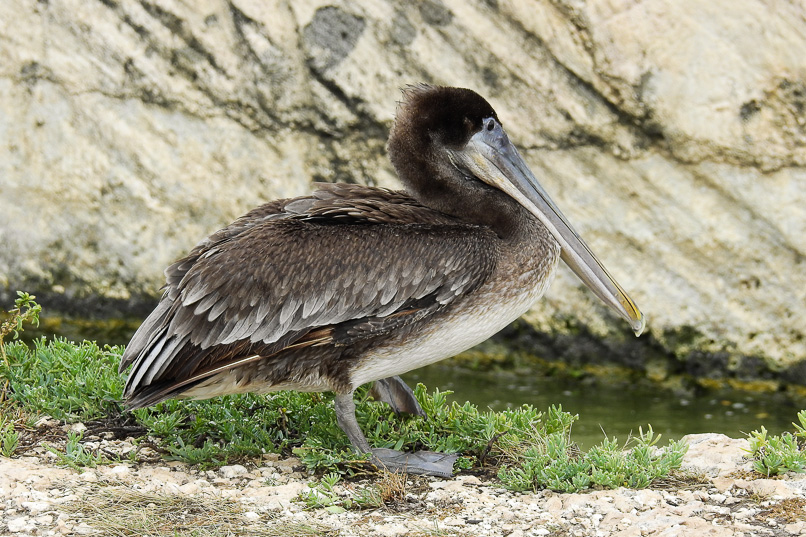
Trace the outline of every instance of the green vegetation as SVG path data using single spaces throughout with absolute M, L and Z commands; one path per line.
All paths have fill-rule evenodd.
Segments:
M 618 444 L 617 439 L 607 439 L 584 454 L 574 452 L 565 433 L 553 433 L 543 438 L 533 438 L 526 449 L 513 454 L 512 458 L 517 464 L 508 465 L 501 469 L 498 475 L 507 488 L 520 491 L 546 488 L 566 492 L 575 492 L 596 486 L 603 488 L 615 488 L 619 487 L 642 488 L 649 486 L 654 480 L 667 475 L 674 469 L 679 468 L 687 447 L 682 441 L 672 442 L 662 450 L 653 449 L 661 435 L 655 436 L 651 426 L 646 433 L 639 429 L 639 436 L 631 441 L 632 448 L 628 450 Z
M 35 302 L 35 296 L 19 291 L 17 291 L 18 297 L 15 301 L 15 307 L 1 315 L 3 319 L 0 323 L 0 355 L 5 363 L 6 357 L 4 346 L 4 340 L 9 334 L 13 334 L 12 339 L 16 340 L 19 336 L 19 332 L 23 331 L 23 325 L 27 322 L 35 326 L 39 326 L 39 314 L 41 311 L 41 306 Z
M 456 467 L 500 466 L 499 476 L 506 487 L 518 490 L 548 488 L 567 491 L 596 486 L 644 486 L 678 466 L 686 447 L 674 442 L 658 453 L 651 448 L 657 439 L 651 431 L 640 436 L 631 450 L 624 453 L 615 440 L 606 440 L 583 455 L 574 451 L 569 432 L 576 417 L 555 406 L 544 413 L 528 405 L 500 412 L 481 411 L 474 405 L 447 402 L 448 392 L 429 392 L 420 384 L 414 392 L 429 417 L 396 416 L 386 405 L 369 400 L 365 390 L 358 395 L 357 416 L 373 446 L 410 450 L 422 449 L 462 452 Z M 225 464 L 271 451 L 296 454 L 309 469 L 317 471 L 331 470 L 340 475 L 354 475 L 370 469 L 365 457 L 354 453 L 335 419 L 331 396 L 281 391 L 270 396 L 251 394 L 229 396 L 210 401 L 168 401 L 153 408 L 136 410 L 133 417 L 154 437 L 159 437 L 167 458 L 208 466 Z M 0 365 L 0 377 L 9 383 L 9 404 L 19 405 L 38 415 L 48 415 L 68 423 L 92 420 L 124 420 L 127 414 L 119 405 L 124 379 L 116 370 L 123 349 L 115 347 L 100 348 L 92 342 L 74 344 L 64 340 L 47 341 L 40 339 L 30 348 L 16 341 L 7 346 L 8 363 Z M 75 468 L 103 464 L 107 459 L 83 449 L 81 435 L 70 434 L 64 451 L 59 451 L 59 462 Z M 14 453 L 14 427 L 5 422 L 0 428 L 0 441 L 4 454 Z M 330 503 L 337 506 L 362 506 L 375 501 L 372 490 L 362 496 Z M 324 488 L 319 498 L 327 498 L 330 491 Z
M 15 307 L 1 315 L 2 322 L 0 322 L 0 357 L 4 365 L 8 367 L 8 361 L 5 349 L 5 339 L 9 334 L 13 334 L 12 340 L 16 340 L 19 336 L 19 332 L 23 330 L 24 323 L 28 322 L 38 327 L 39 322 L 39 315 L 42 307 L 35 302 L 36 297 L 20 291 L 17 291 L 18 297 L 15 302 Z M 0 377 L 1 384 L 0 387 L 0 402 L 4 401 L 9 382 Z
M 77 344 L 61 339 L 48 342 L 43 338 L 36 341 L 32 349 L 20 342 L 13 342 L 7 345 L 7 362 L 0 365 L 0 377 L 10 383 L 10 393 L 6 394 L 10 400 L 23 404 L 29 411 L 45 415 L 70 423 L 103 418 L 118 411 L 122 388 L 121 377 L 116 373 L 122 351 L 120 347 L 106 347 L 102 350 L 94 343 L 85 341 Z
M 19 433 L 17 433 L 14 427 L 14 423 L 9 420 L 4 416 L 0 416 L 0 454 L 6 457 L 11 457 L 15 452 L 19 444 Z
M 267 396 L 253 394 L 235 395 L 208 401 L 168 401 L 151 408 L 127 412 L 120 403 L 125 377 L 116 371 L 123 349 L 86 342 L 76 344 L 62 339 L 47 341 L 42 337 L 30 347 L 16 340 L 6 345 L 0 369 L 0 382 L 7 386 L 4 412 L 14 406 L 30 416 L 47 415 L 67 423 L 97 420 L 111 424 L 138 423 L 148 436 L 155 437 L 166 458 L 206 466 L 215 466 L 262 455 L 265 451 L 297 455 L 309 470 L 332 472 L 304 500 L 335 508 L 356 508 L 388 501 L 401 486 L 389 486 L 358 491 L 349 496 L 335 495 L 334 486 L 344 476 L 353 476 L 373 469 L 364 456 L 354 453 L 336 421 L 331 395 L 281 392 Z M 358 419 L 372 446 L 397 449 L 461 452 L 455 468 L 495 468 L 504 486 L 514 490 L 535 490 L 546 488 L 562 491 L 574 491 L 592 487 L 645 486 L 679 466 L 686 447 L 674 441 L 661 451 L 654 447 L 658 440 L 651 429 L 634 440 L 627 452 L 613 439 L 606 439 L 583 455 L 574 445 L 569 432 L 577 417 L 552 406 L 545 413 L 527 405 L 499 412 L 481 411 L 473 404 L 448 403 L 447 392 L 429 392 L 420 384 L 414 392 L 429 417 L 396 416 L 387 405 L 370 400 L 365 389 L 356 394 Z M 90 467 L 110 462 L 106 457 L 85 448 L 82 436 L 71 432 L 63 449 L 56 449 L 59 463 L 75 468 Z M 6 457 L 18 450 L 19 439 L 12 421 L 0 421 L 0 448 Z M 22 317 L 35 308 L 32 298 L 22 294 L 10 322 L 19 331 Z
M 788 472 L 806 472 L 806 409 L 797 413 L 799 424 L 792 423 L 795 428 L 795 434 L 786 432 L 778 436 L 768 436 L 767 430 L 762 426 L 759 431 L 754 431 L 747 436 L 750 443 L 750 452 L 754 460 L 753 467 L 755 471 L 766 476 L 777 475 Z
M 110 462 L 99 453 L 94 453 L 86 448 L 81 442 L 83 436 L 81 433 L 69 432 L 63 452 L 51 446 L 47 446 L 49 450 L 57 456 L 58 464 L 78 470 L 85 468 L 94 468 L 101 464 Z
M 308 489 L 300 494 L 301 499 L 310 509 L 323 508 L 334 514 L 349 509 L 376 508 L 385 504 L 382 492 L 381 484 L 374 483 L 367 486 L 363 486 L 340 494 L 335 487 L 342 477 L 336 472 L 332 472 L 322 476 L 319 482 L 314 485 L 309 485 Z M 386 472 L 385 476 L 399 475 Z

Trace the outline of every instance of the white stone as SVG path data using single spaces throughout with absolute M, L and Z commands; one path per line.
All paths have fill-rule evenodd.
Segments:
M 247 469 L 241 465 L 230 465 L 221 467 L 219 471 L 221 475 L 225 478 L 233 478 L 241 476 L 247 473 Z
M 199 485 L 195 483 L 187 483 L 178 487 L 179 491 L 183 494 L 190 495 L 194 494 L 200 491 Z
M 85 432 L 87 429 L 86 424 L 78 422 L 80 423 L 74 423 L 67 426 L 67 430 L 70 432 L 77 433 L 81 433 Z
M 29 502 L 22 502 L 22 507 L 28 510 L 31 514 L 35 514 L 51 509 L 51 503 L 47 501 L 31 501 Z
M 89 535 L 97 533 L 97 530 L 91 526 L 83 522 L 81 522 L 73 527 L 73 531 L 81 535 Z
M 27 527 L 28 521 L 27 517 L 18 517 L 8 521 L 7 524 L 8 531 L 12 533 L 18 533 L 22 531 Z
M 36 524 L 48 527 L 52 525 L 54 519 L 52 515 L 41 515 L 34 520 Z
M 131 470 L 128 466 L 122 465 L 118 465 L 113 467 L 110 471 L 111 474 L 118 476 L 123 476 L 131 474 Z
M 98 482 L 98 476 L 95 471 L 90 469 L 86 469 L 81 475 L 81 480 L 87 482 Z
M 734 471 L 737 466 L 745 465 L 749 447 L 747 439 L 734 439 L 722 434 L 707 433 L 687 435 L 683 439 L 689 446 L 683 462 L 683 468 L 695 467 L 713 477 L 722 476 Z M 720 481 L 720 488 L 726 487 L 724 483 Z

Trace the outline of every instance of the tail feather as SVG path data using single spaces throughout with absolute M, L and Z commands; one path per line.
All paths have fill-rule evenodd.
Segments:
M 119 368 L 121 374 L 147 347 L 151 345 L 153 338 L 160 333 L 159 327 L 166 324 L 166 321 L 170 313 L 172 302 L 163 298 L 152 313 L 148 316 L 135 333 L 125 350 Z
M 154 405 L 169 399 L 181 398 L 181 394 L 190 388 L 202 381 L 204 379 L 198 379 L 195 382 L 178 386 L 174 383 L 160 383 L 141 387 L 137 392 L 125 400 L 125 409 L 130 411 Z

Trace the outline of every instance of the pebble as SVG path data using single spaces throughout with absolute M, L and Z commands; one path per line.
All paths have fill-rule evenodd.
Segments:
M 107 491 L 116 487 L 155 493 L 214 497 L 242 503 L 242 523 L 324 525 L 337 529 L 339 537 L 402 536 L 410 533 L 524 537 L 555 535 L 607 537 L 693 535 L 806 535 L 806 520 L 775 520 L 768 511 L 783 499 L 806 498 L 806 475 L 792 474 L 780 479 L 740 479 L 730 474 L 747 467 L 746 442 L 712 434 L 686 437 L 691 446 L 684 460 L 686 469 L 709 476 L 701 488 L 673 490 L 602 490 L 568 495 L 545 490 L 537 493 L 513 493 L 475 476 L 461 475 L 452 479 L 410 478 L 404 504 L 414 506 L 408 510 L 310 510 L 297 498 L 317 478 L 299 473 L 300 460 L 267 454 L 255 465 L 235 464 L 204 472 L 177 462 L 129 463 L 78 472 L 56 466 L 46 453 L 31 449 L 29 456 L 12 459 L 0 458 L 0 534 L 21 537 L 29 535 L 89 535 L 97 532 L 79 517 L 60 507 L 66 502 L 91 499 L 101 485 Z M 108 440 L 99 434 L 98 446 L 115 453 L 131 447 L 131 442 Z M 335 487 L 338 494 L 346 495 L 363 484 L 342 482 Z
M 247 474 L 248 470 L 244 466 L 240 465 L 232 465 L 228 466 L 224 466 L 219 469 L 219 472 L 223 478 L 227 479 L 231 479 L 237 477 Z
M 18 533 L 24 530 L 28 522 L 27 517 L 19 517 L 11 519 L 7 523 L 7 528 L 9 532 L 14 533 Z
M 119 476 L 124 476 L 130 474 L 130 468 L 127 466 L 122 465 L 118 465 L 118 466 L 113 467 L 110 471 L 111 474 Z

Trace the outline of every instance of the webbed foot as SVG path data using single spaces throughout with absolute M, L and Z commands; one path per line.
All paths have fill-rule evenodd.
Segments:
M 372 461 L 376 466 L 392 471 L 401 471 L 405 473 L 443 477 L 451 477 L 453 473 L 453 465 L 459 454 L 453 454 L 423 451 L 409 453 L 383 448 L 374 448 L 372 452 Z
M 394 411 L 397 414 L 404 412 L 409 414 L 426 417 L 426 414 L 420 405 L 415 396 L 412 389 L 398 376 L 395 376 L 374 381 L 369 394 L 375 399 L 387 403 Z

